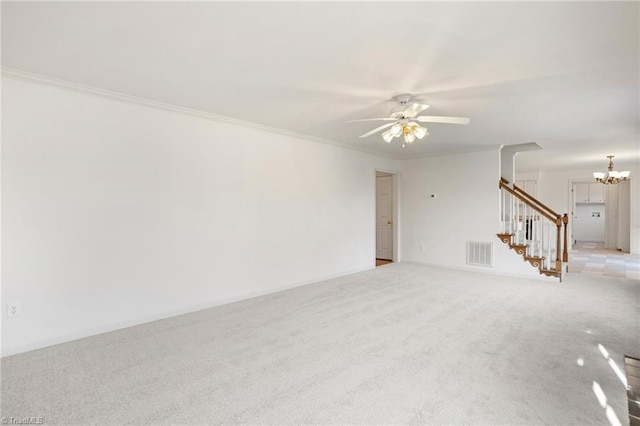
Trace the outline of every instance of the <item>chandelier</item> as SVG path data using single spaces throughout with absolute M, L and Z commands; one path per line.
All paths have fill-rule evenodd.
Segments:
M 428 135 L 427 129 L 417 124 L 418 123 L 407 121 L 409 120 L 403 117 L 388 130 L 382 134 L 383 139 L 389 144 L 393 139 L 393 138 L 403 136 L 405 143 L 409 144 L 414 142 L 417 139 L 421 139 Z M 403 142 L 403 147 L 405 146 Z
M 608 172 L 605 173 L 601 172 L 594 172 L 593 175 L 596 181 L 605 184 L 616 184 L 621 181 L 625 180 L 629 177 L 630 173 L 629 171 L 625 171 L 619 172 L 613 170 L 613 165 L 612 158 L 614 158 L 614 155 L 608 155 L 607 158 L 609 158 Z

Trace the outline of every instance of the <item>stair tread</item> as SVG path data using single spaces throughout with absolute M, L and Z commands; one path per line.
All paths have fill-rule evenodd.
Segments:
M 505 237 L 509 237 L 509 241 L 515 234 L 504 234 L 500 233 L 496 234 L 502 242 L 506 243 L 510 248 L 515 250 L 518 255 L 521 255 L 525 261 L 529 262 L 531 265 L 538 269 L 540 274 L 547 276 L 562 278 L 562 272 L 558 270 L 552 269 L 544 269 L 543 264 L 546 259 L 546 256 L 531 256 L 526 253 L 531 246 L 530 244 L 514 244 L 504 239 Z

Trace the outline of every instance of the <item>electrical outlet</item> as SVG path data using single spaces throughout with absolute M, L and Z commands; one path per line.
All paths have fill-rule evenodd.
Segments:
M 20 302 L 15 302 L 7 305 L 7 317 L 10 318 L 20 316 L 22 312 L 22 307 Z

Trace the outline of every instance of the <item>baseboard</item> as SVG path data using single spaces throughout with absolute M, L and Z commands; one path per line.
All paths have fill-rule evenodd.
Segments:
M 558 282 L 557 278 L 548 277 L 536 274 L 529 275 L 497 270 L 490 268 L 460 265 L 461 266 L 445 265 L 427 262 L 413 261 L 404 261 L 401 263 L 413 264 L 423 266 L 427 266 L 442 269 L 452 270 L 476 273 L 487 275 L 503 276 L 524 279 L 528 279 L 536 281 L 548 282 Z
M 236 302 L 279 292 L 308 285 L 373 269 L 376 266 L 367 266 L 324 276 L 296 283 L 263 290 L 244 293 L 233 297 L 218 299 L 200 304 L 181 307 L 135 318 L 124 321 L 120 321 L 95 327 L 90 327 L 61 334 L 53 337 L 13 346 L 2 346 L 1 353 L 2 358 L 73 341 L 88 337 L 94 336 L 127 328 L 155 321 L 191 313 Z

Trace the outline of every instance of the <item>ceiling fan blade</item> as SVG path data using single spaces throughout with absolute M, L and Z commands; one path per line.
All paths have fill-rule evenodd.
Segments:
M 390 118 L 388 117 L 386 118 L 377 118 L 361 119 L 349 120 L 348 123 L 356 122 L 375 121 L 391 121 L 391 120 L 395 121 L 398 119 L 394 118 Z
M 384 129 L 392 126 L 395 124 L 396 124 L 394 120 L 394 123 L 389 123 L 374 129 L 366 133 L 359 136 L 359 138 L 364 138 L 369 136 Z
M 420 116 L 413 119 L 420 122 L 444 123 L 449 124 L 459 124 L 466 125 L 470 123 L 470 119 L 465 117 L 457 117 L 435 116 Z
M 406 117 L 415 117 L 415 116 L 429 107 L 429 105 L 418 103 L 413 103 L 410 105 L 404 110 L 403 115 Z

